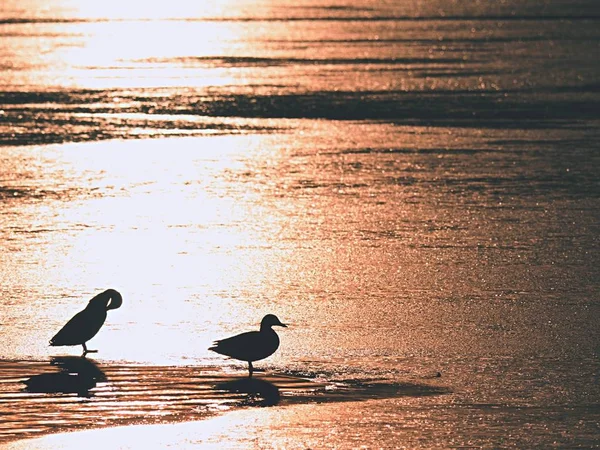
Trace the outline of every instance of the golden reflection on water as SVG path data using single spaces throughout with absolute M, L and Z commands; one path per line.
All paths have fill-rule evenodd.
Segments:
M 115 448 L 126 449 L 160 449 L 173 447 L 185 449 L 258 448 L 296 449 L 307 448 L 344 448 L 351 442 L 351 448 L 387 448 L 396 431 L 402 428 L 403 413 L 398 404 L 394 415 L 395 423 L 378 423 L 374 408 L 366 407 L 359 402 L 334 404 L 312 404 L 281 408 L 255 408 L 230 412 L 224 415 L 206 418 L 202 421 L 165 425 L 145 425 L 94 430 L 50 436 L 34 441 L 37 449 Z M 22 441 L 11 445 L 9 450 L 21 450 L 27 448 Z M 419 423 L 413 419 L 411 426 L 418 428 Z M 427 416 L 421 421 L 429 425 Z
M 181 8 L 171 8 L 170 1 L 161 6 L 157 2 L 140 8 L 121 1 L 101 2 L 82 2 L 70 4 L 47 14 L 51 18 L 60 20 L 61 11 L 67 19 L 80 18 L 85 21 L 35 24 L 41 37 L 11 40 L 10 36 L 6 38 L 8 48 L 12 53 L 12 65 L 28 69 L 9 72 L 2 77 L 10 87 L 23 86 L 74 87 L 96 89 L 111 87 L 166 87 L 183 85 L 203 88 L 233 84 L 238 77 L 235 70 L 209 64 L 199 67 L 195 62 L 202 58 L 223 57 L 238 52 L 245 54 L 251 53 L 244 35 L 247 28 L 225 22 L 203 22 L 200 27 L 195 19 L 202 17 L 219 17 L 223 10 L 235 10 L 235 2 L 219 2 L 218 7 L 203 8 L 180 4 Z M 171 18 L 182 18 L 182 20 L 167 20 Z
M 102 2 L 90 2 L 83 0 L 56 0 L 45 3 L 44 7 L 51 10 L 54 5 L 54 12 L 63 13 L 69 18 L 74 17 L 101 19 L 145 19 L 150 20 L 189 17 L 221 17 L 231 13 L 240 7 L 245 2 L 238 0 L 223 0 L 217 3 L 210 2 L 192 3 L 185 0 L 172 0 L 168 2 L 150 2 L 141 6 L 135 3 L 123 2 L 119 0 L 106 0 Z
M 562 105 L 535 96 L 554 84 L 536 79 L 530 65 L 541 57 L 540 51 L 528 53 L 527 44 L 544 49 L 542 34 L 501 36 L 489 53 L 515 43 L 526 64 L 518 67 L 528 86 L 520 114 L 540 114 L 532 128 L 503 130 L 512 121 L 510 109 L 500 114 L 500 122 L 463 119 L 469 108 L 489 107 L 493 113 L 500 104 L 470 100 L 453 112 L 474 86 L 463 70 L 484 75 L 506 70 L 493 64 L 425 65 L 403 89 L 450 86 L 439 98 L 458 129 L 433 126 L 414 131 L 398 125 L 395 131 L 369 124 L 321 122 L 322 149 L 308 137 L 272 145 L 281 136 L 233 137 L 129 143 L 117 142 L 24 149 L 2 148 L 9 165 L 0 165 L 3 188 L 1 283 L 6 306 L 2 317 L 3 359 L 43 359 L 54 353 L 46 341 L 94 295 L 110 286 L 124 293 L 124 307 L 110 313 L 106 324 L 92 344 L 102 359 L 184 365 L 220 368 L 231 363 L 210 356 L 206 349 L 213 339 L 258 327 L 259 318 L 270 312 L 297 326 L 280 333 L 282 348 L 260 367 L 309 371 L 327 376 L 394 378 L 419 371 L 428 364 L 464 392 L 451 408 L 452 426 L 437 426 L 447 447 L 449 431 L 463 436 L 449 444 L 493 446 L 507 441 L 470 441 L 474 430 L 462 433 L 461 424 L 472 420 L 477 428 L 502 428 L 517 415 L 517 435 L 535 434 L 547 445 L 595 423 L 585 410 L 594 394 L 593 295 L 593 259 L 594 199 L 588 149 L 573 155 L 564 148 L 587 147 L 591 135 L 556 130 L 547 112 Z M 148 20 L 36 23 L 36 36 L 18 35 L 22 48 L 11 47 L 10 33 L 2 37 L 18 69 L 1 78 L 15 92 L 23 85 L 100 88 L 104 86 L 216 86 L 240 82 L 241 73 L 205 56 L 261 56 L 243 23 L 234 33 L 225 22 L 170 21 L 157 26 L 155 19 L 180 12 L 181 2 L 170 2 L 142 10 Z M 221 446 L 222 435 L 251 445 L 284 442 L 319 448 L 331 430 L 342 443 L 359 446 L 380 431 L 353 399 L 334 408 L 304 408 L 294 432 L 283 416 L 293 408 L 241 412 L 197 425 L 197 441 Z M 466 43 L 469 27 L 427 34 L 428 21 L 420 21 L 413 34 L 388 36 L 411 48 L 399 54 L 411 58 L 446 35 L 462 49 L 448 53 L 464 63 L 478 60 L 495 38 Z M 395 71 L 369 70 L 383 76 L 370 84 L 350 69 L 357 83 L 347 83 L 345 69 L 313 66 L 319 76 L 306 78 L 287 73 L 286 85 L 314 90 L 392 88 L 398 73 L 410 75 L 411 64 Z M 139 18 L 127 3 L 72 2 L 65 17 Z M 161 441 L 161 431 L 140 428 L 93 440 L 106 449 L 107 442 L 147 447 Z M 122 417 L 148 412 L 159 415 L 157 399 L 140 398 L 147 392 L 138 389 L 127 407 L 110 398 L 106 406 Z M 418 421 L 410 422 L 422 445 L 422 427 L 439 419 L 441 410 L 418 406 Z M 507 413 L 482 423 L 470 407 L 508 407 Z M 548 435 L 549 416 L 574 417 L 574 427 L 563 425 L 555 436 Z M 393 403 L 379 425 L 402 421 L 407 411 Z M 71 404 L 82 400 L 38 396 L 32 403 Z M 314 46 L 292 47 L 291 58 L 314 57 Z M 48 415 L 54 424 L 65 425 L 64 411 L 53 405 Z M 126 367 L 123 384 L 149 377 Z M 504 74 L 510 96 L 519 85 L 511 69 Z M 385 46 L 380 56 L 397 58 L 397 46 Z M 252 79 L 251 91 L 260 83 L 268 94 L 276 85 Z M 318 430 L 311 441 L 301 434 L 313 424 Z M 337 56 L 341 47 L 331 45 L 321 57 Z M 589 92 L 589 86 L 569 85 L 567 92 Z M 324 40 L 331 39 L 328 21 L 321 21 Z M 367 54 L 373 47 L 358 46 L 350 55 Z M 568 410 L 547 410 L 547 405 L 576 405 Z M 297 21 L 297 36 L 306 35 L 305 22 Z M 180 438 L 187 443 L 195 436 L 189 427 Z M 3 400 L 11 412 L 14 389 Z M 338 125 L 347 131 L 342 140 L 333 132 Z M 446 112 L 438 103 L 440 123 L 445 124 Z M 278 32 L 268 42 L 277 53 Z M 557 115 L 578 124 L 579 115 Z M 427 109 L 414 110 L 429 124 Z M 532 17 L 510 23 L 533 25 Z M 411 36 L 432 44 L 407 43 Z M 381 447 L 397 442 L 389 434 Z M 99 435 L 89 433 L 78 446 Z M 533 369 L 526 371 L 522 359 L 530 361 Z M 530 418 L 533 408 L 544 418 Z M 564 169 L 578 175 L 565 179 Z M 457 25 L 443 19 L 442 28 Z M 559 20 L 572 27 L 583 23 Z M 80 353 L 80 348 L 55 351 Z M 183 383 L 195 380 L 186 372 Z M 380 403 L 371 410 L 381 415 Z

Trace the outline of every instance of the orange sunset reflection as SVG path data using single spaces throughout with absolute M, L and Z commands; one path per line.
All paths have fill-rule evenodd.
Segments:
M 0 447 L 9 449 L 128 448 L 587 448 L 597 442 L 598 354 L 598 220 L 599 64 L 590 54 L 600 41 L 600 6 L 592 0 L 528 2 L 500 1 L 253 0 L 133 2 L 122 0 L 3 0 L 0 6 L 0 396 Z
M 197 21 L 203 18 L 221 17 L 224 11 L 236 11 L 235 2 L 219 2 L 218 6 L 192 6 L 185 2 L 152 3 L 141 8 L 120 1 L 100 2 L 61 2 L 61 9 L 44 9 L 39 12 L 41 20 L 47 20 L 46 13 L 53 19 L 58 19 L 59 23 L 45 22 L 37 24 L 40 34 L 49 38 L 26 41 L 26 47 L 20 41 L 11 46 L 11 36 L 6 37 L 8 48 L 14 50 L 13 65 L 29 67 L 26 72 L 16 71 L 5 74 L 8 85 L 63 87 L 94 89 L 113 87 L 161 87 L 182 86 L 202 88 L 234 84 L 239 77 L 235 70 L 218 66 L 211 58 L 227 56 L 234 52 L 253 53 L 243 33 L 245 29 L 229 22 L 205 21 L 199 28 Z M 66 22 L 60 22 L 62 15 L 70 19 Z
M 107 0 L 103 2 L 88 2 L 84 0 L 52 0 L 44 3 L 44 8 L 40 8 L 38 12 L 41 17 L 52 14 L 70 18 L 75 18 L 101 20 L 151 20 L 213 18 L 221 18 L 235 16 L 243 12 L 243 10 L 251 6 L 256 7 L 256 2 L 250 2 L 246 0 L 224 0 L 217 3 L 213 2 L 191 3 L 185 0 L 172 0 L 168 2 L 150 2 L 142 6 L 116 0 Z

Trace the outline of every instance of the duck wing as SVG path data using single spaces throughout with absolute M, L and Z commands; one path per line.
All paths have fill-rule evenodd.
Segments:
M 106 318 L 106 311 L 98 309 L 94 310 L 86 309 L 77 314 L 66 323 L 63 327 L 50 341 L 50 346 L 77 345 L 83 344 L 95 336 L 102 326 Z

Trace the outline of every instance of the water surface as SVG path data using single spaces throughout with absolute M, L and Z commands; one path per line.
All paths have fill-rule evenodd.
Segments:
M 465 5 L 449 2 L 236 2 L 204 7 L 177 1 L 139 11 L 113 1 L 94 6 L 65 1 L 4 2 L 0 10 L 0 234 L 1 438 L 5 441 L 53 432 L 136 423 L 141 425 L 16 442 L 14 448 L 73 448 L 96 433 L 136 449 L 136 436 L 154 436 L 143 445 L 240 448 L 449 447 L 589 447 L 597 444 L 599 427 L 598 238 L 599 232 L 598 61 L 600 11 L 595 2 L 488 2 Z M 87 393 L 27 393 L 23 381 L 40 374 L 61 372 L 52 357 L 80 355 L 80 348 L 49 348 L 48 339 L 95 294 L 107 288 L 119 289 L 125 301 L 89 345 L 100 350 L 92 359 L 105 374 Z M 270 408 L 214 386 L 245 374 L 245 364 L 225 359 L 206 350 L 213 340 L 256 328 L 265 313 L 274 313 L 291 327 L 279 331 L 281 346 L 276 354 L 256 365 L 281 395 Z

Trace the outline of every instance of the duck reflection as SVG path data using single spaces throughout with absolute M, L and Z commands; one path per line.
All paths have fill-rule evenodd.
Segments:
M 59 367 L 59 372 L 50 373 L 46 373 L 35 375 L 24 381 L 26 391 L 34 393 L 59 393 L 76 394 L 82 397 L 92 397 L 90 390 L 95 387 L 97 382 L 106 381 L 106 377 L 103 371 L 92 361 L 84 357 L 68 356 L 51 358 L 50 365 Z
M 240 404 L 247 406 L 273 406 L 278 404 L 280 400 L 280 393 L 278 388 L 270 382 L 262 379 L 254 378 L 240 378 L 229 381 L 222 382 L 215 385 L 215 390 L 225 391 L 236 394 L 246 394 L 246 398 Z

